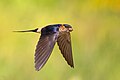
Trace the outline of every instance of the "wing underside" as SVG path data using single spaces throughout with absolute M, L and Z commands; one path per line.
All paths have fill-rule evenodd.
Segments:
M 71 67 L 74 67 L 73 59 L 72 52 L 71 40 L 70 33 L 68 32 L 63 32 L 65 33 L 60 33 L 57 40 L 57 43 L 61 52 L 63 56 L 67 62 Z
M 47 35 L 41 35 L 41 36 L 36 47 L 35 54 L 35 66 L 36 70 L 40 70 L 46 63 L 48 59 L 49 58 L 54 46 L 56 42 L 57 37 L 56 39 L 57 35 L 55 32 L 55 34 Z

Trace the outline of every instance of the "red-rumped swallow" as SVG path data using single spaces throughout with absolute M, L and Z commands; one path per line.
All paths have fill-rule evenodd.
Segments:
M 72 26 L 71 26 L 67 24 L 54 24 L 52 25 L 48 25 L 42 28 L 38 28 L 33 30 L 19 31 L 15 31 L 18 32 L 32 32 L 41 33 L 41 34 L 40 38 L 36 47 L 35 54 L 35 69 L 38 71 L 45 65 L 53 50 L 53 48 L 56 42 L 57 42 L 57 43 L 62 54 L 65 59 L 70 66 L 74 68 L 73 58 L 72 54 L 72 50 L 71 39 L 70 32 L 73 31 Z

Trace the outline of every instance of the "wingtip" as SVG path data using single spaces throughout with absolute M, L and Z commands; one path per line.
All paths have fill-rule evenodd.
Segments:
M 74 68 L 74 64 L 73 66 L 70 67 Z
M 71 65 L 69 64 L 71 68 L 74 68 L 74 65 Z
M 37 66 L 39 65 L 35 64 L 35 69 L 36 71 L 40 71 L 43 67 L 43 65 Z
M 39 69 L 35 68 L 35 71 L 39 71 Z
M 38 71 L 40 71 L 41 68 L 35 66 L 35 70 Z

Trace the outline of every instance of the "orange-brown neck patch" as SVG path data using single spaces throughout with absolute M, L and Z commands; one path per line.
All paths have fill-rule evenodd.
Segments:
M 59 31 L 65 31 L 66 29 L 64 25 L 61 25 L 59 29 Z

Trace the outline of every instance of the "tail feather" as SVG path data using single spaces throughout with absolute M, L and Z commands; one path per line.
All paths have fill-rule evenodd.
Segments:
M 33 30 L 29 30 L 19 31 L 12 31 L 15 32 L 37 32 L 38 28 L 37 28 Z

